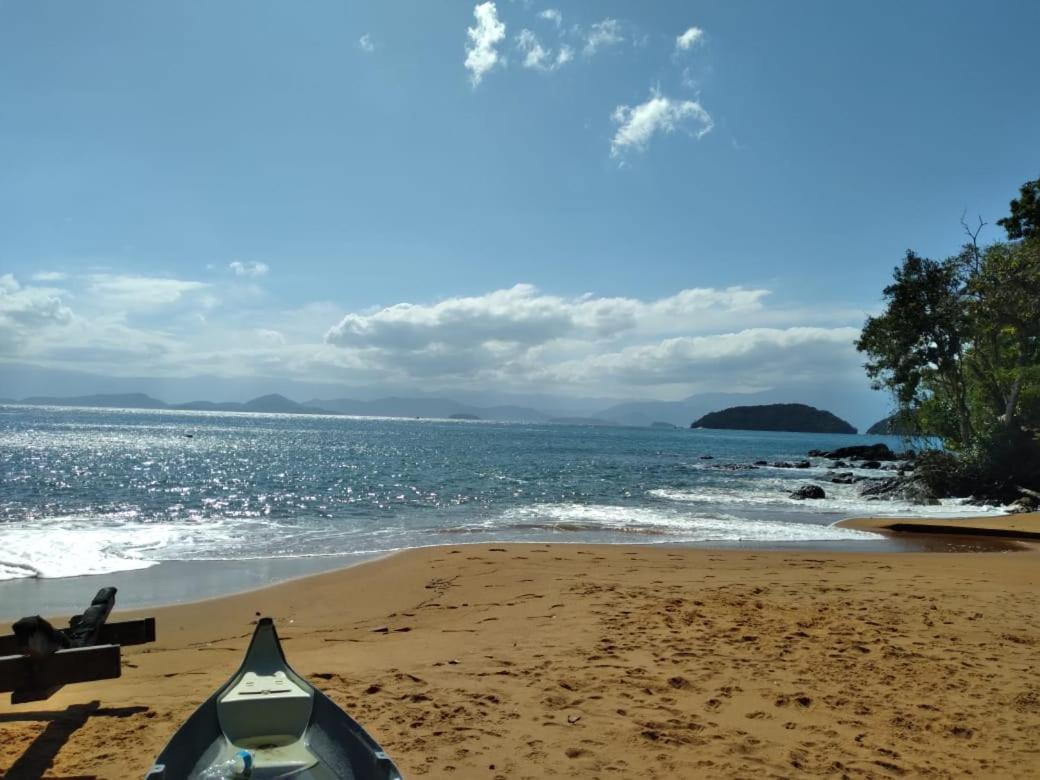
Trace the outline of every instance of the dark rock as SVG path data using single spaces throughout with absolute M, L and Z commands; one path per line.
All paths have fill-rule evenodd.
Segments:
M 837 484 L 854 484 L 857 480 L 856 476 L 849 472 L 844 472 L 832 476 L 830 482 Z
M 881 463 L 876 460 L 868 460 L 870 461 L 865 461 L 858 465 L 863 469 L 881 469 Z
M 802 460 L 792 464 L 794 468 L 804 469 L 811 467 L 811 463 L 806 460 Z
M 699 457 L 701 458 L 699 459 L 706 460 L 713 460 L 715 456 L 709 455 L 703 455 Z
M 810 484 L 801 487 L 791 493 L 789 497 L 801 500 L 812 499 L 824 499 L 826 495 L 822 487 Z
M 879 443 L 870 445 L 858 445 L 841 448 L 827 452 L 817 450 L 813 450 L 808 453 L 810 456 L 823 457 L 834 459 L 851 459 L 879 461 L 889 461 L 901 459 L 885 444 Z
M 785 462 L 777 461 L 772 464 L 773 467 L 778 468 L 791 468 L 794 466 L 789 462 Z
M 757 470 L 758 467 L 750 464 L 742 464 L 728 463 L 726 464 L 716 464 L 711 467 L 719 470 L 734 471 Z
M 1030 496 L 1023 496 L 1015 501 L 1009 506 L 1007 511 L 1014 514 L 1021 513 L 1036 512 L 1040 506 L 1040 501 Z
M 859 491 L 861 496 L 871 498 L 881 498 L 893 500 L 904 500 L 916 505 L 932 505 L 940 503 L 932 489 L 921 480 L 903 477 L 893 477 L 884 479 L 874 480 Z
M 754 465 L 759 466 L 767 466 L 768 462 L 764 460 L 759 460 L 754 462 Z
M 844 468 L 849 468 L 849 464 L 842 460 L 838 460 L 831 463 L 829 467 L 833 469 Z

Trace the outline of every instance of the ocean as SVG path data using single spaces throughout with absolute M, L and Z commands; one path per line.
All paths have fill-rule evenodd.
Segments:
M 729 546 L 839 545 L 846 549 L 878 542 L 878 535 L 834 527 L 836 520 L 857 515 L 965 515 L 966 508 L 951 500 L 930 508 L 859 498 L 857 486 L 826 482 L 829 460 L 813 459 L 811 469 L 759 468 L 729 471 L 728 465 L 804 458 L 809 450 L 878 441 L 903 449 L 902 441 L 892 437 L 497 423 L 492 422 L 8 406 L 0 409 L 0 579 L 59 578 L 129 571 L 174 561 L 261 561 L 333 557 L 343 562 L 415 546 L 477 542 L 676 543 Z M 821 484 L 828 494 L 822 501 L 799 501 L 787 494 L 805 483 Z M 997 513 L 998 507 L 970 507 L 970 514 Z M 857 471 L 872 477 L 886 472 Z

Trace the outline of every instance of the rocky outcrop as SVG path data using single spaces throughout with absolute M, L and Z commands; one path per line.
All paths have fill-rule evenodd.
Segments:
M 822 487 L 810 484 L 798 488 L 790 494 L 791 498 L 802 500 L 816 500 L 826 498 L 826 494 Z
M 911 453 L 894 453 L 884 442 L 870 445 L 858 445 L 839 448 L 831 451 L 815 450 L 810 450 L 808 454 L 812 457 L 821 457 L 836 460 L 845 459 L 875 461 L 890 461 L 906 459 L 911 456 Z
M 924 481 L 911 477 L 893 477 L 888 479 L 872 480 L 860 490 L 860 495 L 869 499 L 903 500 L 916 505 L 934 505 L 939 503 L 938 498 L 933 491 Z

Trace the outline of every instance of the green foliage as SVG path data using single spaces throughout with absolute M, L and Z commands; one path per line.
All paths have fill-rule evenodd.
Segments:
M 1011 216 L 1000 221 L 1014 240 L 979 248 L 973 239 L 959 255 L 938 262 L 908 251 L 901 266 L 895 269 L 893 283 L 884 289 L 885 312 L 866 321 L 856 347 L 867 355 L 865 367 L 876 387 L 889 389 L 898 401 L 901 414 L 915 422 L 918 429 L 940 436 L 950 453 L 929 455 L 919 464 L 918 473 L 939 495 L 972 493 L 1011 500 L 1018 486 L 1040 487 L 1040 444 L 1036 434 L 1040 427 L 1040 179 L 1022 185 L 1020 198 L 1012 201 Z
M 997 221 L 999 225 L 1005 228 L 1010 239 L 1019 239 L 1040 236 L 1040 178 L 1027 182 L 1021 186 L 1019 198 L 1010 201 L 1010 216 Z

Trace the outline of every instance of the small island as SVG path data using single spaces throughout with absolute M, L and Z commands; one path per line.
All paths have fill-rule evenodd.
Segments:
M 732 407 L 724 410 L 712 412 L 691 423 L 691 428 L 823 433 L 835 433 L 856 434 L 858 429 L 830 412 L 803 404 L 771 404 L 769 405 L 743 406 Z
M 650 428 L 661 429 L 675 429 L 679 427 L 669 422 L 659 421 L 655 421 L 650 424 Z
M 916 436 L 923 435 L 916 425 L 914 421 L 903 414 L 897 412 L 869 426 L 866 434 L 873 435 Z

